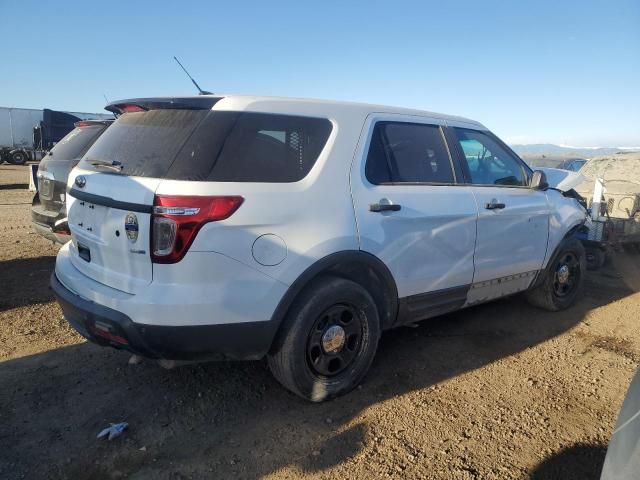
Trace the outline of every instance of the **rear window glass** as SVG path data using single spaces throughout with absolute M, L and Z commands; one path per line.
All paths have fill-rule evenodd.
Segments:
M 89 127 L 76 128 L 70 132 L 54 146 L 50 153 L 52 160 L 79 160 L 87 150 L 106 128 L 106 125 L 94 125 Z
M 120 161 L 123 165 L 122 173 L 127 175 L 185 180 L 232 182 L 295 182 L 305 177 L 312 168 L 325 145 L 332 128 L 331 122 L 327 119 L 260 113 L 178 109 L 128 113 L 121 116 L 118 120 L 87 153 L 81 164 L 86 168 L 92 168 L 91 161 Z

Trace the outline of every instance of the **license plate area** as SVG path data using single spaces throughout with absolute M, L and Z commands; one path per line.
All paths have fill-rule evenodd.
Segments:
M 71 223 L 91 236 L 100 237 L 105 224 L 108 220 L 108 207 L 97 205 L 84 201 L 78 201 L 74 203 L 73 208 L 69 213 Z
M 80 243 L 77 244 L 78 255 L 80 258 L 87 262 L 91 262 L 91 254 L 90 249 L 86 246 Z

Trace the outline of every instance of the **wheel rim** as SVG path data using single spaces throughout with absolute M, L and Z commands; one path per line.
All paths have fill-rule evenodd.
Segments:
M 307 360 L 311 369 L 317 374 L 327 377 L 331 377 L 337 375 L 349 367 L 353 362 L 361 349 L 363 333 L 363 314 L 351 305 L 339 304 L 331 307 L 321 314 L 316 320 L 309 334 L 306 352 Z
M 570 252 L 563 254 L 557 263 L 554 275 L 553 288 L 555 296 L 564 297 L 572 293 L 575 289 L 577 287 L 580 275 L 580 263 L 576 255 Z

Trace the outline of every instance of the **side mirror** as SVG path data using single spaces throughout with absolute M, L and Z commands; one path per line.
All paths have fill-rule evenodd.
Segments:
M 537 190 L 546 190 L 549 186 L 546 175 L 543 171 L 539 170 L 535 170 L 532 175 L 530 182 L 530 188 Z

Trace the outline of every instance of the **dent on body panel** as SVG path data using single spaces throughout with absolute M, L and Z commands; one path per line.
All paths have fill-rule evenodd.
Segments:
M 519 212 L 519 206 L 511 206 L 509 212 L 486 215 L 481 218 L 482 226 L 482 241 L 477 245 L 476 268 L 481 270 L 485 264 L 491 264 L 502 263 L 512 257 L 523 258 L 531 257 L 541 259 L 547 243 L 548 218 L 546 213 L 532 214 L 525 209 Z M 505 252 L 505 231 L 519 236 L 511 239 L 508 243 L 510 250 Z M 494 277 L 499 277 L 503 273 L 497 272 Z
M 375 245 L 370 237 L 362 245 L 364 250 L 378 252 L 378 256 L 389 266 L 398 285 L 399 292 L 404 296 L 471 283 L 473 272 L 473 258 L 475 242 L 476 216 L 444 215 L 406 217 L 399 221 L 398 217 L 390 217 L 382 218 L 380 224 L 382 235 L 376 239 L 379 243 Z M 409 209 L 403 207 L 406 214 Z

